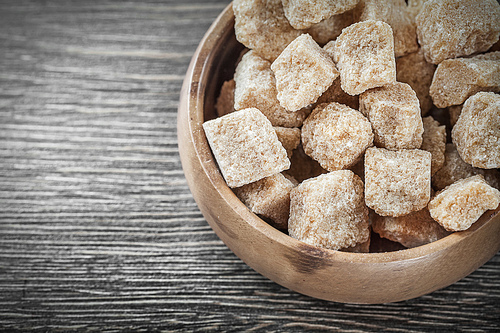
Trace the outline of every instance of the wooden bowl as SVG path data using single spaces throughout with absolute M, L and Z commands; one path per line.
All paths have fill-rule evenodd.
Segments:
M 352 253 L 321 249 L 294 239 L 272 227 L 254 214 L 240 201 L 226 184 L 218 168 L 202 129 L 202 122 L 215 117 L 214 103 L 223 82 L 232 78 L 237 60 L 243 47 L 236 39 L 234 33 L 234 15 L 230 4 L 216 20 L 207 32 L 193 57 L 183 85 L 178 113 L 178 140 L 181 159 L 186 178 L 194 198 L 207 221 L 219 237 L 235 254 L 256 271 L 279 284 L 292 290 L 320 299 L 350 303 L 381 303 L 399 301 L 418 297 L 449 285 L 468 275 L 492 257 L 500 248 L 500 209 L 489 211 L 467 231 L 454 233 L 436 242 L 410 249 L 381 253 Z

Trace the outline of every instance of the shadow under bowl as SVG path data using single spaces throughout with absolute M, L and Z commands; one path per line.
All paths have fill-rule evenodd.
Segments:
M 486 212 L 469 230 L 455 233 L 432 243 L 415 248 L 383 253 L 351 253 L 318 248 L 294 239 L 272 227 L 250 211 L 236 196 L 226 184 L 213 157 L 202 127 L 204 121 L 215 118 L 214 104 L 223 82 L 232 78 L 237 60 L 244 48 L 234 37 L 234 15 L 230 4 L 214 22 L 205 35 L 193 57 L 183 85 L 178 113 L 178 139 L 181 161 L 187 181 L 194 198 L 207 221 L 218 236 L 235 254 L 256 271 L 279 284 L 294 291 L 320 299 L 348 303 L 384 303 L 411 299 L 445 287 L 468 275 L 494 256 L 500 248 L 500 209 Z

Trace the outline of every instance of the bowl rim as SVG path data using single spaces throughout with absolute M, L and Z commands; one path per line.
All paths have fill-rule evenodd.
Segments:
M 296 248 L 299 244 L 313 246 L 292 237 L 273 227 L 249 210 L 234 193 L 225 181 L 211 152 L 209 145 L 202 128 L 205 113 L 204 104 L 201 108 L 189 108 L 188 112 L 195 125 L 191 132 L 201 137 L 193 139 L 195 149 L 203 158 L 202 166 L 212 185 L 222 196 L 227 204 L 232 208 L 257 231 L 269 238 L 290 248 Z M 365 253 L 357 253 L 340 251 L 317 247 L 319 252 L 315 255 L 325 259 L 325 252 L 328 258 L 341 261 L 378 262 L 382 263 L 389 262 L 410 260 L 424 257 L 458 244 L 470 235 L 483 228 L 488 221 L 500 213 L 500 206 L 496 210 L 488 211 L 481 216 L 469 229 L 452 233 L 436 241 L 416 247 L 387 252 Z M 227 27 L 220 27 L 217 23 L 221 21 L 231 22 L 231 29 L 234 25 L 234 15 L 231 3 L 224 9 L 210 27 L 199 45 L 199 49 L 206 44 L 214 43 L 213 37 L 221 36 Z M 206 53 L 197 58 L 193 56 L 193 61 L 202 62 L 201 71 L 197 73 L 192 72 L 185 79 L 191 81 L 193 76 L 202 76 L 205 72 L 210 53 Z M 204 87 L 200 86 L 196 93 L 200 98 L 205 92 Z

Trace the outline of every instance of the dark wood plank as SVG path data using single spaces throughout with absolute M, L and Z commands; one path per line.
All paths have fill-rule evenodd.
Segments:
M 184 178 L 178 154 L 176 131 L 176 115 L 181 84 L 192 54 L 209 25 L 230 1 L 11 1 L 0 2 L 0 328 L 5 331 L 95 331 L 100 332 L 165 330 L 170 331 L 286 331 L 325 330 L 378 331 L 499 330 L 500 276 L 500 257 L 499 253 L 476 272 L 447 288 L 410 301 L 381 305 L 356 305 L 325 302 L 294 293 L 266 279 L 241 262 L 215 235 L 205 221 L 192 198 Z

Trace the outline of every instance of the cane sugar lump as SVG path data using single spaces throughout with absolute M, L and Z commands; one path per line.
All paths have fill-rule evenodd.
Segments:
M 288 225 L 289 212 L 290 208 L 290 192 L 296 185 L 281 173 L 276 174 L 234 189 L 235 193 L 242 202 L 253 212 L 271 220 L 273 225 L 280 230 L 286 230 Z
M 481 174 L 457 181 L 440 192 L 430 201 L 428 206 L 431 216 L 448 231 L 458 231 L 467 230 L 471 225 L 477 221 L 482 214 L 488 210 L 492 210 L 497 208 L 500 202 L 500 191 L 488 185 Z
M 290 112 L 281 107 L 276 96 L 277 94 L 275 77 L 271 69 L 271 63 L 261 57 L 255 51 L 249 51 L 244 55 L 236 68 L 234 78 L 235 82 L 234 101 L 234 108 L 237 110 L 253 107 L 258 108 L 271 122 L 273 126 L 292 127 L 300 127 L 311 110 L 304 109 L 294 112 Z
M 464 161 L 475 167 L 486 169 L 500 168 L 500 95 L 490 92 L 479 92 L 471 97 L 465 102 L 457 122 L 453 128 L 451 134 L 453 142 L 456 146 L 457 150 Z
M 216 113 L 218 117 L 225 115 L 234 111 L 234 95 L 235 83 L 234 79 L 232 79 L 224 82 L 221 88 L 220 93 L 216 100 L 215 107 Z
M 311 245 L 334 250 L 353 246 L 368 240 L 370 232 L 369 228 L 368 211 L 363 199 L 363 182 L 355 174 L 348 170 L 338 170 L 306 180 L 291 190 L 290 215 L 288 226 L 289 236 Z
M 309 27 L 305 32 L 309 33 L 318 44 L 324 45 L 331 41 L 336 39 L 341 33 L 343 29 L 359 21 L 360 12 L 356 7 L 352 9 L 343 13 L 334 15 L 329 18 L 323 20 Z
M 405 55 L 396 59 L 396 75 L 397 81 L 409 84 L 415 92 L 419 100 L 421 112 L 422 116 L 426 115 L 431 109 L 433 104 L 432 99 L 429 93 L 429 89 L 431 85 L 436 66 L 426 61 L 421 48 L 419 51 Z
M 392 29 L 387 23 L 380 21 L 369 20 L 353 24 L 343 30 L 342 34 L 335 40 L 334 57 L 337 68 L 340 73 L 342 90 L 351 95 L 357 95 L 369 89 L 396 82 L 396 72 L 394 50 L 394 43 Z
M 248 48 L 254 50 L 261 56 L 269 61 L 273 61 L 284 50 L 287 45 L 302 33 L 301 31 L 293 28 L 285 16 L 281 0 L 234 0 L 232 6 L 235 17 L 235 23 L 234 27 L 237 40 Z
M 487 91 L 496 92 L 500 91 L 500 52 L 494 52 L 466 58 L 461 58 L 445 60 L 437 66 L 429 91 L 435 105 L 439 108 L 444 108 L 450 106 L 463 104 L 467 98 L 480 91 Z
M 405 1 L 403 0 L 390 0 L 386 1 L 374 0 L 363 0 L 363 10 L 360 19 L 361 21 L 372 20 L 384 21 L 390 25 L 393 31 L 395 56 L 398 57 L 414 52 L 418 50 L 417 38 L 415 25 L 413 23 Z
M 360 95 L 360 110 L 369 120 L 373 126 L 374 138 L 374 142 L 376 146 L 389 149 L 419 149 L 422 143 L 423 125 L 418 99 L 415 92 L 408 84 L 398 82 L 393 84 L 389 84 L 382 87 L 371 89 L 366 91 Z
M 439 64 L 444 60 L 486 51 L 500 38 L 500 4 L 495 0 L 430 0 L 425 3 L 422 10 L 416 18 L 418 39 L 427 60 L 432 63 Z
M 375 215 L 375 217 L 372 221 L 372 230 L 382 237 L 401 244 L 408 248 L 418 247 L 438 240 L 448 235 L 448 232 L 430 216 L 429 210 L 426 207 L 420 210 L 403 216 L 397 217 Z
M 344 169 L 354 165 L 363 155 L 366 149 L 372 145 L 373 141 L 373 137 L 372 128 L 370 122 L 358 111 L 336 102 L 328 104 L 322 104 L 316 107 L 311 114 L 304 122 L 301 133 L 304 150 L 306 154 L 310 156 L 315 160 L 324 168 L 329 171 Z
M 428 117 L 423 118 L 423 125 L 424 129 L 423 138 L 421 149 L 430 152 L 432 156 L 431 163 L 431 175 L 433 175 L 443 166 L 445 158 L 446 142 L 446 129 L 445 125 L 442 125 L 431 116 L 426 116 Z
M 454 144 L 447 142 L 445 152 L 445 158 L 443 166 L 432 176 L 432 187 L 437 191 L 441 190 L 455 182 L 461 179 L 467 178 L 476 175 L 482 175 L 488 184 L 500 190 L 500 172 L 496 169 L 485 169 L 475 168 L 462 160 Z
M 429 203 L 431 188 L 431 153 L 422 150 L 414 149 L 406 149 L 395 151 L 379 148 L 372 147 L 367 149 L 365 155 L 365 200 L 368 207 L 372 209 L 378 214 L 384 216 L 402 216 L 424 208 Z
M 298 146 L 301 140 L 301 132 L 299 128 L 274 127 L 279 140 L 287 152 L 288 159 L 292 156 L 293 152 Z
M 337 77 L 334 81 L 330 87 L 323 93 L 323 95 L 318 98 L 317 104 L 337 102 L 338 103 L 343 104 L 357 110 L 359 109 L 359 96 L 357 95 L 352 96 L 344 92 L 341 87 L 340 77 Z
M 339 74 L 331 57 L 307 34 L 303 34 L 289 44 L 276 60 L 272 63 L 271 68 L 275 75 L 276 81 L 276 87 L 278 92 L 277 97 L 283 107 L 289 111 L 297 111 L 315 102 L 328 88 Z
M 257 108 L 248 108 L 228 114 L 222 117 L 207 121 L 203 125 L 207 139 L 224 178 L 229 187 L 239 187 L 256 181 L 287 169 L 291 166 L 285 150 L 279 140 L 269 120 Z
M 354 8 L 360 0 L 282 0 L 285 16 L 293 27 L 297 29 L 306 29 L 317 23 L 334 15 L 343 13 Z

